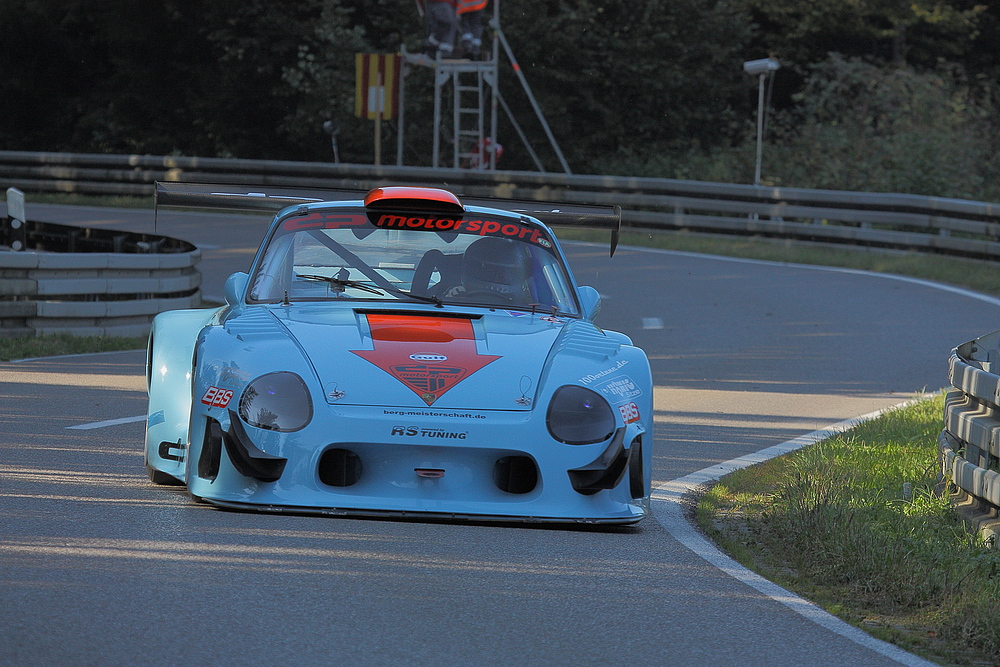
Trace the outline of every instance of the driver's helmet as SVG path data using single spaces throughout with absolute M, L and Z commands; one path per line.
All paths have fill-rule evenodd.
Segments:
M 471 244 L 464 253 L 463 266 L 463 285 L 466 293 L 487 291 L 495 293 L 505 300 L 517 303 L 528 303 L 530 299 L 529 279 L 531 274 L 529 253 L 522 243 L 513 240 L 496 237 L 484 237 Z

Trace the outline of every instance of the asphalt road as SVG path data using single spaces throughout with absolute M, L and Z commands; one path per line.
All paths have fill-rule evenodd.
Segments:
M 656 515 L 633 528 L 595 530 L 281 516 L 222 511 L 191 502 L 181 490 L 151 486 L 142 466 L 143 422 L 135 421 L 84 429 L 70 428 L 145 414 L 142 351 L 0 364 L 0 665 L 70 664 L 133 665 L 156 661 L 253 665 L 295 664 L 534 665 L 888 665 L 921 663 L 853 640 L 809 619 L 698 555 L 664 499 L 655 500 Z M 604 246 L 574 245 L 569 253 L 579 282 L 595 285 L 605 297 L 599 324 L 626 332 L 650 354 L 656 388 L 655 484 L 665 488 L 675 479 L 855 416 L 898 403 L 924 388 L 944 387 L 949 349 L 997 327 L 998 303 L 882 276 L 624 248 L 609 262 Z M 225 274 L 246 268 L 265 225 L 258 219 L 176 215 L 172 230 L 162 218 L 159 231 L 203 244 L 206 295 L 221 294 Z M 38 219 L 131 228 L 148 223 L 140 213 L 28 205 Z

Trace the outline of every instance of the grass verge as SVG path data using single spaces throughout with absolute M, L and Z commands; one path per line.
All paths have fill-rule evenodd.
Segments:
M 153 209 L 153 196 L 99 195 L 76 193 L 36 192 L 30 192 L 25 194 L 29 204 L 34 203 L 56 204 L 71 206 L 86 206 L 95 207 Z
M 147 337 L 77 336 L 63 334 L 47 336 L 0 338 L 0 361 L 7 361 L 39 357 L 99 352 L 142 349 L 146 347 Z
M 816 445 L 728 475 L 700 497 L 695 520 L 709 536 L 741 563 L 877 637 L 944 664 L 1000 664 L 1000 617 L 995 610 L 1000 594 L 1000 553 L 964 527 L 948 500 L 937 492 L 937 436 L 942 427 L 943 396 L 938 397 L 890 413 Z
M 987 294 L 1000 295 L 1000 273 L 995 262 L 966 259 L 926 253 L 896 251 L 762 238 L 714 235 L 682 232 L 650 231 L 622 231 L 620 244 L 770 261 L 838 267 L 901 275 L 962 287 Z M 579 240 L 607 243 L 610 237 L 607 232 L 559 229 L 557 234 L 560 240 Z

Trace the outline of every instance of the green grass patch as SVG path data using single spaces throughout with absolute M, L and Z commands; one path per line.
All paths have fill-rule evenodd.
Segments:
M 770 261 L 840 267 L 901 275 L 953 285 L 992 295 L 1000 295 L 1000 273 L 995 262 L 966 259 L 926 253 L 894 251 L 751 237 L 726 236 L 672 231 L 631 231 L 623 230 L 619 244 Z M 556 233 L 561 240 L 578 240 L 608 243 L 610 237 L 607 232 L 559 229 Z
M 45 336 L 0 338 L 0 361 L 6 361 L 39 357 L 112 351 L 131 350 L 146 348 L 147 337 L 75 336 L 64 334 Z
M 116 208 L 130 208 L 153 209 L 153 196 L 98 195 L 77 193 L 37 192 L 32 191 L 25 194 L 28 207 L 32 203 L 37 203 Z
M 834 614 L 876 636 L 946 664 L 1000 664 L 1000 618 L 995 607 L 1000 595 L 1000 553 L 963 525 L 946 496 L 938 494 L 937 436 L 942 428 L 943 396 L 889 413 L 816 445 L 728 475 L 701 497 L 696 510 L 697 523 L 737 560 L 769 579 L 819 603 Z

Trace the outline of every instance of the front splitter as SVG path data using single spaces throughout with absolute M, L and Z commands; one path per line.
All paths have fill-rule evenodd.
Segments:
M 559 517 L 500 515 L 422 511 L 412 511 L 342 508 L 326 508 L 245 503 L 204 498 L 198 499 L 221 508 L 249 512 L 356 518 L 438 521 L 442 522 L 459 521 L 478 523 L 502 523 L 604 525 L 629 525 L 637 523 L 646 517 L 646 513 L 638 516 L 602 518 L 584 517 Z

